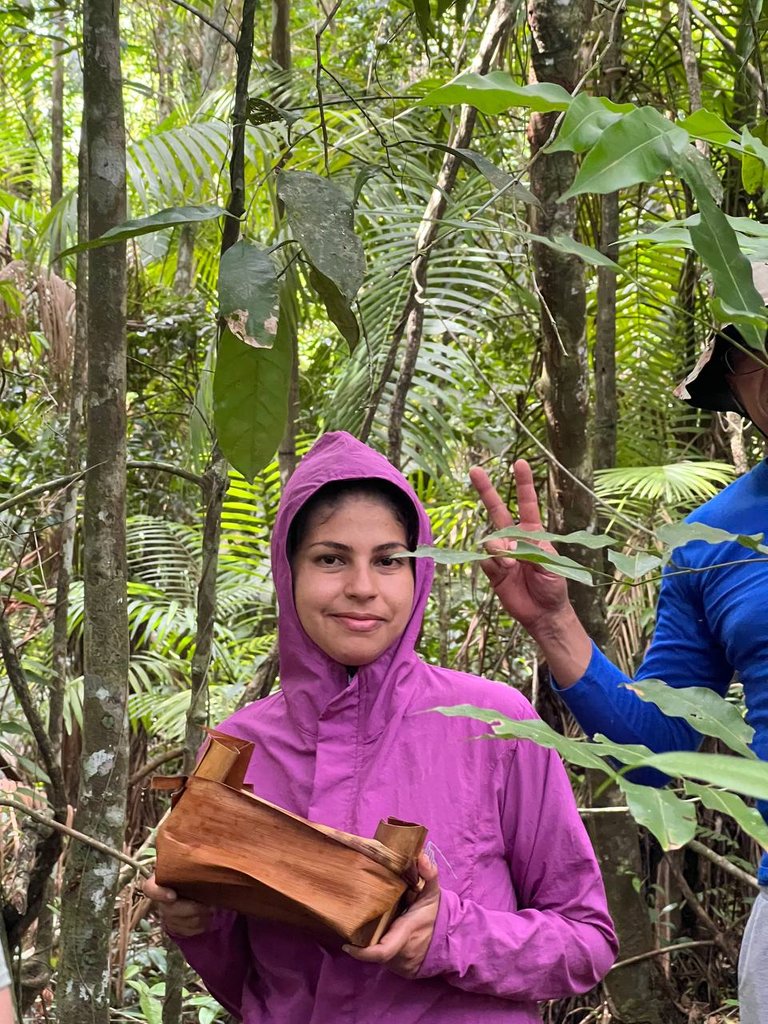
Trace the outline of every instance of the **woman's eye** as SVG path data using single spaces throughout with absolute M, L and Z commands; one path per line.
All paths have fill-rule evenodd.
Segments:
M 318 564 L 322 566 L 335 566 L 341 563 L 338 555 L 334 554 L 325 554 L 318 557 Z
M 384 557 L 379 560 L 379 565 L 385 568 L 391 568 L 398 567 L 402 562 L 402 560 L 390 557 Z

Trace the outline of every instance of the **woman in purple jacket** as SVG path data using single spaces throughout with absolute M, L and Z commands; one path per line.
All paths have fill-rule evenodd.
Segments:
M 159 905 L 165 926 L 218 1001 L 246 1024 L 470 1024 L 477 1021 L 522 1024 L 540 1021 L 536 1002 L 586 992 L 604 976 L 615 959 L 616 943 L 599 872 L 562 764 L 554 753 L 526 741 L 474 742 L 487 729 L 476 721 L 426 712 L 436 707 L 463 704 L 491 708 L 518 720 L 536 716 L 526 699 L 508 686 L 422 662 L 415 651 L 434 571 L 430 559 L 396 560 L 393 553 L 431 540 L 428 518 L 407 481 L 380 455 L 345 433 L 326 434 L 308 453 L 284 491 L 272 541 L 272 566 L 279 607 L 280 691 L 235 713 L 220 728 L 256 744 L 246 779 L 256 794 L 308 819 L 370 837 L 380 819 L 391 815 L 428 826 L 430 855 L 419 862 L 426 885 L 414 903 L 374 947 L 331 950 L 295 928 L 200 906 L 148 881 L 144 891 Z

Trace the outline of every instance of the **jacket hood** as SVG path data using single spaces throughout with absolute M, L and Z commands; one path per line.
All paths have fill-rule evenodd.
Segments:
M 432 539 L 430 524 L 424 509 L 405 477 L 382 456 L 346 432 L 332 432 L 322 436 L 304 457 L 286 486 L 280 502 L 271 544 L 272 571 L 278 604 L 278 637 L 281 688 L 294 724 L 303 732 L 315 736 L 319 717 L 341 693 L 355 687 L 367 733 L 376 733 L 382 728 L 394 699 L 406 699 L 406 680 L 415 678 L 412 670 L 420 663 L 414 649 L 420 631 L 434 572 L 432 559 L 420 558 L 414 560 L 415 577 L 414 600 L 410 618 L 403 634 L 373 662 L 358 669 L 350 679 L 346 667 L 333 660 L 308 637 L 300 623 L 294 604 L 292 574 L 287 553 L 287 540 L 291 524 L 301 507 L 322 487 L 331 482 L 355 479 L 373 479 L 385 481 L 399 489 L 413 506 L 418 521 L 418 544 L 430 544 Z

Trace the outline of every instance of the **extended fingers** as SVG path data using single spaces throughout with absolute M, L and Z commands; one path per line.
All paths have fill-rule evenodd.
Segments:
M 513 524 L 512 515 L 494 487 L 485 471 L 476 466 L 471 468 L 469 474 L 471 482 L 489 514 L 493 526 L 497 529 L 501 529 Z
M 542 525 L 538 499 L 530 466 L 526 461 L 521 459 L 514 462 L 514 470 L 520 519 L 519 525 L 525 530 L 542 530 Z

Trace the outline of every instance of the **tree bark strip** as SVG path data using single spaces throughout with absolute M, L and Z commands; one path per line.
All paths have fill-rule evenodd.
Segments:
M 84 507 L 85 634 L 84 642 L 83 741 L 80 786 L 74 827 L 113 848 L 123 848 L 128 764 L 127 684 L 129 656 L 126 584 L 125 523 L 126 449 L 126 261 L 124 244 L 115 244 L 89 258 L 87 430 L 87 465 Z M 109 949 L 112 913 L 118 878 L 118 864 L 112 857 L 74 843 L 70 846 L 62 893 L 62 945 L 57 994 L 59 1020 L 68 1024 L 109 1024 Z M 85 0 L 83 11 L 84 109 L 88 150 L 88 219 L 91 238 L 98 236 L 126 219 L 126 171 L 124 114 L 120 60 L 119 6 L 116 0 Z

